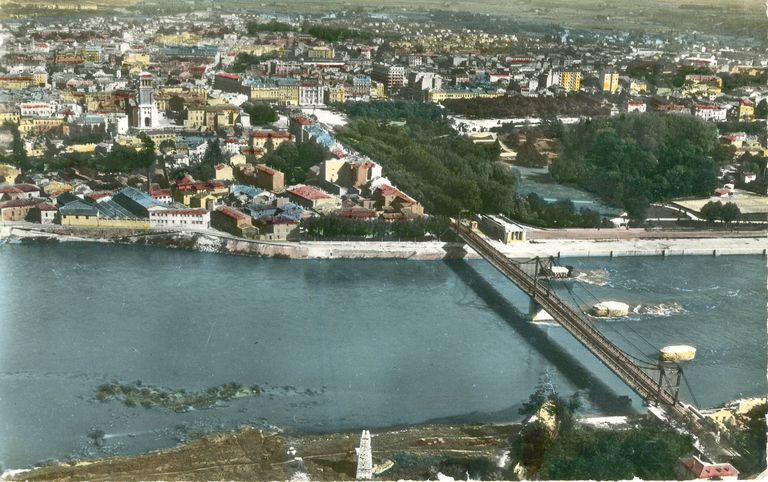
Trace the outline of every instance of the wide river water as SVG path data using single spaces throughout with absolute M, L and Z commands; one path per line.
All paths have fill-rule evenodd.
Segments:
M 520 421 L 517 410 L 540 383 L 552 383 L 561 394 L 582 393 L 585 413 L 618 413 L 620 396 L 630 396 L 633 409 L 642 409 L 640 400 L 560 327 L 526 322 L 527 298 L 484 261 L 393 261 L 371 260 L 296 261 L 240 257 L 156 248 L 75 243 L 0 245 L 0 462 L 4 468 L 20 468 L 46 459 L 134 453 L 170 446 L 197 433 L 234 429 L 244 424 L 304 431 L 328 431 L 438 422 Z M 590 283 L 570 282 L 576 299 L 588 305 L 593 298 L 623 301 L 637 307 L 638 314 L 614 321 L 595 321 L 605 334 L 632 353 L 656 357 L 655 348 L 667 344 L 690 343 L 698 348 L 697 358 L 684 368 L 697 402 L 703 407 L 766 393 L 766 260 L 760 256 L 569 259 Z M 131 383 L 139 380 L 145 385 L 198 392 L 231 381 L 268 388 L 262 396 L 233 400 L 210 409 L 178 413 L 159 408 L 129 407 L 118 401 L 97 402 L 93 397 L 100 383 Z M 98 448 L 88 436 L 93 429 L 105 432 L 105 444 Z M 682 397 L 693 400 L 686 388 Z

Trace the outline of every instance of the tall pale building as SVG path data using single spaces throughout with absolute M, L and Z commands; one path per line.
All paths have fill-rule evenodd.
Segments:
M 616 72 L 611 72 L 607 71 L 600 74 L 600 78 L 602 82 L 602 88 L 603 92 L 608 92 L 614 94 L 618 91 L 619 85 L 619 74 Z
M 156 128 L 159 124 L 159 112 L 154 100 L 154 90 L 153 81 L 154 77 L 151 73 L 145 72 L 139 73 L 139 93 L 137 101 L 137 117 L 135 124 L 138 128 L 147 129 Z

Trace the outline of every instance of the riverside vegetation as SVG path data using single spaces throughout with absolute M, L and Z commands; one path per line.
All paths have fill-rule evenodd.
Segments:
M 561 153 L 551 167 L 552 176 L 559 182 L 575 184 L 597 195 L 609 204 L 622 207 L 635 219 L 644 219 L 649 203 L 687 196 L 706 196 L 715 188 L 718 177 L 718 165 L 712 155 L 717 142 L 717 130 L 713 125 L 689 115 L 668 115 L 656 113 L 644 113 L 605 118 L 588 119 L 563 130 L 561 138 Z
M 517 178 L 509 166 L 498 160 L 499 146 L 477 145 L 456 133 L 446 121 L 419 117 L 408 117 L 404 125 L 398 125 L 375 118 L 362 117 L 354 119 L 338 133 L 339 139 L 382 165 L 389 179 L 402 190 L 422 202 L 427 212 L 445 216 L 456 216 L 462 209 L 475 213 L 502 214 L 526 223 L 547 227 L 598 227 L 602 221 L 599 213 L 586 209 L 576 210 L 571 202 L 547 203 L 535 194 L 523 197 L 517 194 Z

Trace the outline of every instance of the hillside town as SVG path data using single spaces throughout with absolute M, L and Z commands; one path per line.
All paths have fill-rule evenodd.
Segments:
M 474 102 L 491 99 L 525 106 L 487 115 L 535 124 L 548 117 L 564 120 L 649 112 L 685 113 L 718 126 L 722 153 L 729 158 L 720 164 L 720 182 L 709 197 L 683 201 L 675 208 L 693 219 L 702 219 L 701 206 L 711 200 L 733 201 L 747 220 L 764 223 L 768 214 L 765 187 L 765 130 L 768 58 L 763 50 L 679 36 L 668 39 L 614 32 L 604 34 L 563 32 L 503 34 L 451 25 L 451 21 L 354 15 L 344 19 L 328 16 L 318 23 L 302 22 L 299 17 L 227 13 L 213 10 L 157 17 L 146 23 L 134 18 L 89 17 L 49 25 L 33 18 L 12 20 L 3 24 L 0 76 L 0 141 L 6 163 L 0 166 L 1 220 L 55 223 L 71 227 L 206 231 L 212 229 L 255 240 L 298 240 L 301 220 L 319 216 L 394 221 L 422 218 L 426 212 L 418 195 L 400 190 L 379 163 L 337 139 L 337 129 L 346 123 L 345 105 L 399 101 L 433 103 L 454 116 L 454 128 L 482 144 L 489 123 L 478 122 L 471 109 Z M 555 148 L 539 135 L 516 135 L 503 144 L 501 159 L 510 163 L 536 155 L 551 164 Z M 283 143 L 300 148 L 294 159 L 280 164 Z

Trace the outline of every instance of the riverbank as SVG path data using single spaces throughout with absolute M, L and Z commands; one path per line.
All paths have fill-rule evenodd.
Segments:
M 241 255 L 298 259 L 402 259 L 427 260 L 478 258 L 477 253 L 460 243 L 435 241 L 327 241 L 273 242 L 249 240 L 213 230 L 201 233 L 181 232 L 132 231 L 103 229 L 76 229 L 53 225 L 37 225 L 29 223 L 0 226 L 0 242 L 60 241 L 67 242 L 84 241 L 144 245 Z M 529 230 L 527 242 L 506 245 L 499 242 L 493 242 L 497 249 L 511 258 L 553 257 L 609 257 L 632 256 L 715 255 L 766 255 L 768 251 L 768 235 L 762 231 L 729 232 L 721 231 L 647 231 L 642 229 L 622 230 L 615 229 L 599 230 L 590 229 L 548 230 Z
M 212 434 L 172 449 L 162 450 L 138 456 L 117 456 L 85 461 L 62 462 L 26 471 L 9 471 L 2 475 L 4 480 L 181 480 L 355 480 L 356 468 L 355 448 L 359 446 L 360 432 L 347 432 L 324 434 L 296 434 L 277 431 L 268 432 L 247 427 L 236 432 Z M 510 440 L 519 430 L 519 424 L 490 425 L 433 425 L 372 431 L 372 450 L 375 478 L 425 480 L 436 475 L 437 470 L 462 480 L 469 469 L 475 475 L 485 476 L 492 472 L 504 470 L 510 462 L 506 449 Z

